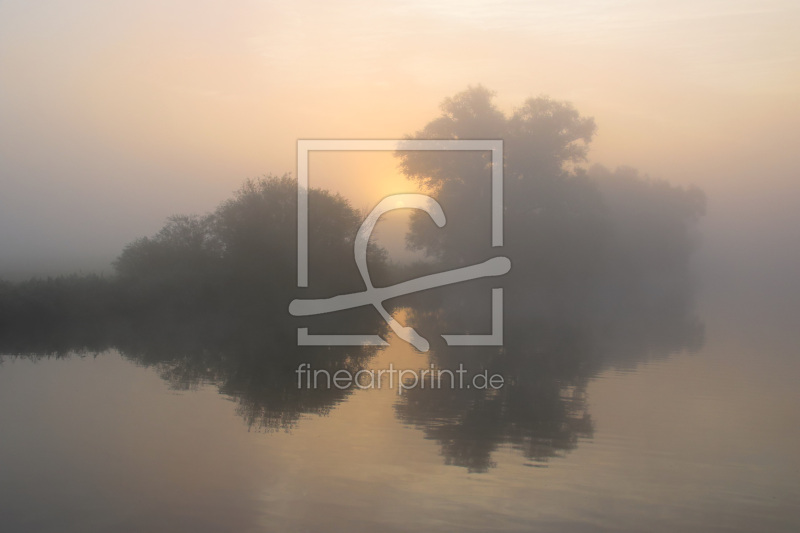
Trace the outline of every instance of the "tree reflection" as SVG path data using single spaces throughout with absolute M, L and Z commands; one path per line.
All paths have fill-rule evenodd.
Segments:
M 471 375 L 483 373 L 503 375 L 504 385 L 500 388 L 450 388 L 448 377 L 444 377 L 440 388 L 413 388 L 404 392 L 396 408 L 399 419 L 422 430 L 427 437 L 438 442 L 446 463 L 482 472 L 493 466 L 492 455 L 501 446 L 512 446 L 533 462 L 544 463 L 575 448 L 581 439 L 592 437 L 594 426 L 587 404 L 586 391 L 589 381 L 600 372 L 608 368 L 629 369 L 644 361 L 665 357 L 679 351 L 695 351 L 703 345 L 704 327 L 693 313 L 692 293 L 686 286 L 681 293 L 676 286 L 673 298 L 650 302 L 647 308 L 635 301 L 621 302 L 618 311 L 589 312 L 584 308 L 560 317 L 530 317 L 506 305 L 504 347 L 448 347 L 440 340 L 434 343 L 429 358 L 436 369 L 456 370 L 461 364 Z M 462 332 L 487 333 L 491 323 L 488 299 L 479 294 L 489 288 L 451 289 L 452 295 L 443 294 L 433 309 L 426 310 L 424 301 L 408 302 L 407 322 L 431 340 L 438 334 Z M 518 286 L 510 286 L 505 291 L 524 290 Z
M 216 386 L 221 393 L 235 400 L 237 412 L 252 429 L 265 430 L 290 429 L 303 414 L 323 415 L 353 392 L 332 387 L 299 387 L 296 370 L 301 362 L 308 363 L 315 369 L 328 371 L 332 374 L 339 370 L 347 370 L 353 374 L 364 367 L 376 350 L 369 347 L 297 347 L 296 328 L 288 327 L 283 335 L 268 327 L 269 318 L 227 314 L 222 316 L 205 309 L 170 319 L 121 319 L 113 316 L 106 320 L 74 321 L 54 326 L 19 328 L 12 332 L 6 331 L 0 339 L 0 353 L 35 359 L 80 356 L 97 356 L 109 350 L 117 350 L 125 358 L 138 365 L 153 369 L 175 390 L 192 390 L 204 385 Z M 352 314 L 346 318 L 325 322 L 325 328 L 376 328 L 374 318 Z

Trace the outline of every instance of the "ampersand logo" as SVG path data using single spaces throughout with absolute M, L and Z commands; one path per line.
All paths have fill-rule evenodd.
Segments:
M 501 276 L 509 272 L 512 263 L 507 257 L 499 255 L 480 263 L 424 276 L 386 287 L 374 288 L 367 265 L 367 246 L 374 227 L 382 215 L 399 207 L 424 210 L 439 228 L 446 224 L 445 213 L 441 205 L 432 197 L 422 194 L 399 194 L 386 197 L 372 210 L 360 226 L 354 242 L 354 252 L 357 268 L 366 287 L 364 291 L 338 295 L 323 299 L 295 299 L 290 303 L 289 312 L 295 316 L 309 316 L 335 312 L 362 306 L 373 306 L 397 336 L 424 353 L 429 350 L 429 342 L 410 327 L 404 326 L 388 313 L 384 306 L 385 300 L 413 293 L 481 278 Z M 503 247 L 503 176 L 502 172 L 503 156 L 502 140 L 299 140 L 298 145 L 298 287 L 308 287 L 308 153 L 313 150 L 384 151 L 413 150 L 438 151 L 450 150 L 469 151 L 491 151 L 492 157 L 492 232 L 491 247 Z M 487 335 L 441 334 L 449 346 L 498 346 L 503 344 L 503 288 L 492 288 L 492 333 Z M 378 335 L 326 334 L 308 334 L 308 328 L 298 328 L 298 345 L 338 346 L 357 345 L 387 345 L 386 341 Z

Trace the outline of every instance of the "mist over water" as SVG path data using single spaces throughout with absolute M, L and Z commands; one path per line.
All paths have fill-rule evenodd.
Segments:
M 797 318 L 800 311 L 800 171 L 796 127 L 800 119 L 799 10 L 792 2 L 551 4 L 413 2 L 401 8 L 373 3 L 268 2 L 227 8 L 175 2 L 163 6 L 5 2 L 0 9 L 0 277 L 0 531 L 698 531 L 796 531 L 800 525 L 800 406 Z M 308 287 L 298 287 L 298 139 L 503 140 L 503 245 L 494 246 L 492 151 L 312 151 L 308 162 Z M 313 316 L 292 316 L 289 303 L 362 293 L 472 268 L 500 256 L 512 264 L 508 272 L 380 301 L 396 324 L 369 305 Z M 366 251 L 367 280 L 357 265 L 356 235 L 364 219 L 383 198 L 400 193 L 425 194 L 439 202 L 447 222 L 439 227 L 427 212 L 398 203 L 378 221 Z M 380 337 L 381 345 L 306 346 L 301 339 L 330 334 Z M 446 336 L 485 335 L 487 345 L 457 346 Z M 400 337 L 407 327 L 426 342 L 422 352 Z M 359 376 L 342 388 L 333 376 Z M 381 371 L 394 380 L 375 387 Z

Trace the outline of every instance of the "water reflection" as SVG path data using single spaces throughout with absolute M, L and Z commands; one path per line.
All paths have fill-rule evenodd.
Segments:
M 236 410 L 251 429 L 270 430 L 292 428 L 302 414 L 327 414 L 332 407 L 346 398 L 353 391 L 334 388 L 298 388 L 296 369 L 300 361 L 308 362 L 315 368 L 333 373 L 341 369 L 354 373 L 361 369 L 375 352 L 372 347 L 335 348 L 297 348 L 291 325 L 281 321 L 283 332 L 268 326 L 281 318 L 267 314 L 245 315 L 220 315 L 206 310 L 167 320 L 162 317 L 137 320 L 110 319 L 101 323 L 72 321 L 66 326 L 19 328 L 0 337 L 0 353 L 37 359 L 49 357 L 62 358 L 77 354 L 97 355 L 113 349 L 132 362 L 153 369 L 174 389 L 189 390 L 204 384 L 215 384 L 221 393 L 236 400 Z M 343 322 L 349 327 L 367 327 L 359 315 L 352 313 Z M 342 326 L 341 321 L 329 321 L 327 327 Z M 371 316 L 367 321 L 369 327 L 376 327 Z
M 506 379 L 503 388 L 415 388 L 405 393 L 396 408 L 397 415 L 403 421 L 421 429 L 427 437 L 439 443 L 446 462 L 477 472 L 484 472 L 493 465 L 492 452 L 504 444 L 514 447 L 530 460 L 542 464 L 575 448 L 581 439 L 592 437 L 594 426 L 587 404 L 586 388 L 590 379 L 606 368 L 631 368 L 640 362 L 684 350 L 695 351 L 703 345 L 704 327 L 693 311 L 693 292 L 684 277 L 673 281 L 669 291 L 657 298 L 647 297 L 639 292 L 605 303 L 586 300 L 582 306 L 563 316 L 531 316 L 520 309 L 526 300 L 514 297 L 514 291 L 526 288 L 512 285 L 506 308 L 504 347 L 448 347 L 439 341 L 429 356 L 436 368 L 454 371 L 462 365 L 473 373 L 501 374 Z M 476 331 L 485 332 L 491 322 L 487 298 L 488 288 L 460 287 L 442 291 L 434 302 L 420 298 L 408 313 L 408 323 L 433 338 L 434 332 Z
M 489 285 L 452 286 L 433 293 L 399 299 L 398 305 L 408 305 L 402 320 L 433 341 L 430 353 L 415 357 L 414 365 L 455 371 L 461 364 L 471 375 L 485 372 L 503 375 L 505 385 L 499 389 L 453 388 L 413 388 L 400 395 L 394 410 L 399 421 L 417 428 L 440 445 L 444 462 L 482 473 L 493 467 L 492 453 L 505 444 L 516 449 L 528 459 L 540 465 L 575 448 L 583 438 L 592 438 L 594 427 L 585 392 L 590 378 L 608 367 L 629 368 L 642 361 L 702 346 L 703 326 L 693 313 L 693 293 L 689 284 L 677 281 L 656 299 L 637 292 L 606 305 L 591 300 L 563 315 L 536 316 L 519 308 L 528 301 L 513 296 L 526 287 L 507 286 L 504 347 L 446 347 L 439 334 L 485 330 L 490 322 Z M 99 353 L 114 348 L 134 363 L 154 369 L 174 389 L 191 389 L 203 384 L 215 384 L 221 393 L 236 400 L 236 411 L 251 429 L 291 429 L 303 414 L 324 415 L 355 391 L 328 387 L 298 387 L 297 368 L 302 361 L 316 370 L 357 372 L 369 367 L 377 348 L 365 347 L 341 348 L 297 347 L 291 320 L 272 316 L 268 312 L 235 314 L 199 310 L 168 320 L 161 316 L 133 320 L 79 321 L 45 327 L 18 328 L 0 338 L 0 352 L 33 358 L 69 356 L 74 353 Z M 363 331 L 376 327 L 373 315 L 346 313 L 336 317 L 326 317 L 317 327 Z M 276 329 L 264 325 L 277 320 L 282 321 Z

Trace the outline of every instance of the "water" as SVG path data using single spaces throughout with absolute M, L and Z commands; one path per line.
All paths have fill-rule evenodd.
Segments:
M 608 343 L 602 333 L 576 348 L 603 360 L 584 372 L 585 360 L 561 370 L 546 370 L 555 358 L 532 369 L 502 364 L 507 382 L 519 376 L 532 382 L 498 392 L 359 390 L 322 398 L 258 393 L 258 384 L 231 378 L 231 369 L 209 356 L 208 368 L 197 368 L 110 349 L 94 354 L 59 357 L 5 356 L 0 367 L 0 529 L 5 531 L 529 531 L 797 531 L 800 526 L 800 406 L 798 342 L 789 317 L 779 322 L 741 307 L 701 305 L 703 341 L 687 348 L 683 343 Z M 397 341 L 366 359 L 363 368 L 427 368 L 428 357 Z M 280 382 L 255 374 L 266 388 Z

